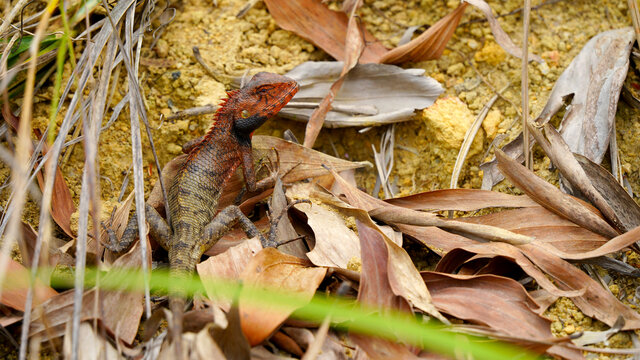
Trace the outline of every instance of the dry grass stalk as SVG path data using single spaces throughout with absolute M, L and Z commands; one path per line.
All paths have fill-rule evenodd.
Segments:
M 533 166 L 532 161 L 532 156 L 530 152 L 530 140 L 528 126 L 527 127 L 529 116 L 529 86 L 528 65 L 529 55 L 528 48 L 530 20 L 531 2 L 530 0 L 524 0 L 523 29 L 522 62 L 521 89 L 522 103 L 522 112 L 523 144 L 523 151 L 525 162 L 525 166 L 531 171 Z
M 458 154 L 452 173 L 450 184 L 450 189 L 456 189 L 458 185 L 458 179 L 472 143 L 489 111 L 500 95 L 498 93 L 489 100 L 475 120 L 466 133 Z M 500 93 L 507 89 L 509 85 L 507 87 L 503 88 Z

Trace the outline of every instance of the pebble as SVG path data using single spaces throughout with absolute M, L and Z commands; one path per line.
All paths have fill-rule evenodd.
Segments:
M 156 44 L 154 48 L 155 53 L 158 58 L 165 58 L 168 56 L 169 50 L 169 46 L 167 41 L 163 39 L 159 39 Z
M 576 330 L 574 325 L 568 325 L 563 328 L 565 329 L 563 329 L 566 334 L 569 335 L 573 334 Z
M 168 143 L 166 148 L 169 153 L 173 154 L 177 154 L 182 152 L 182 147 L 172 143 L 169 144 Z
M 461 63 L 457 63 L 448 67 L 446 71 L 448 75 L 456 75 L 460 73 L 464 70 L 464 65 Z

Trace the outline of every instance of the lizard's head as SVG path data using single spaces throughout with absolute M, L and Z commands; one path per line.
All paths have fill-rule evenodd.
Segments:
M 234 127 L 241 135 L 249 135 L 264 123 L 266 120 L 275 115 L 286 105 L 299 89 L 297 82 L 292 79 L 285 76 L 264 72 L 260 72 L 255 75 L 247 85 L 232 95 L 233 99 L 232 103 L 234 114 L 233 118 L 235 119 Z

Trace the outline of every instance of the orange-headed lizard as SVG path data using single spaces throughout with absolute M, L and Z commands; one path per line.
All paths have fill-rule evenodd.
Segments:
M 154 208 L 147 204 L 145 208 L 150 234 L 168 252 L 170 272 L 174 284 L 180 283 L 179 279 L 192 273 L 204 252 L 212 246 L 238 222 L 249 237 L 259 237 L 264 247 L 277 245 L 272 237 L 265 238 L 251 221 L 234 205 L 225 208 L 216 215 L 218 202 L 223 188 L 238 167 L 242 166 L 247 190 L 254 191 L 267 184 L 270 179 L 256 183 L 251 144 L 252 133 L 271 117 L 277 114 L 298 90 L 298 84 L 290 78 L 275 74 L 262 72 L 255 75 L 249 83 L 241 89 L 229 92 L 227 98 L 216 113 L 213 125 L 205 136 L 185 148 L 189 155 L 185 163 L 170 183 L 168 193 L 168 210 L 170 214 L 170 225 L 165 221 Z M 137 217 L 132 216 L 119 243 L 113 230 L 108 230 L 111 244 L 106 247 L 115 252 L 122 252 L 134 241 L 138 233 Z M 171 291 L 170 306 L 174 315 L 176 339 L 180 336 L 186 293 L 175 286 Z

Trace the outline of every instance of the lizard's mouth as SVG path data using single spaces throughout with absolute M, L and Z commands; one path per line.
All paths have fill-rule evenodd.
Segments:
M 281 109 L 285 107 L 288 102 L 293 98 L 299 89 L 298 83 L 295 83 L 295 86 L 292 86 L 291 89 L 282 96 L 279 101 L 274 101 L 274 104 L 268 108 L 267 112 L 269 113 L 269 117 L 276 115 Z

